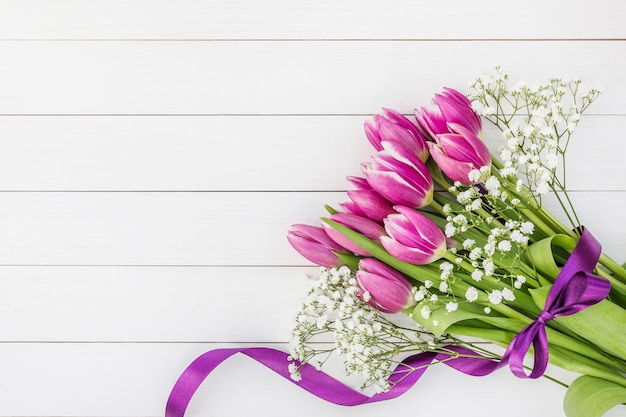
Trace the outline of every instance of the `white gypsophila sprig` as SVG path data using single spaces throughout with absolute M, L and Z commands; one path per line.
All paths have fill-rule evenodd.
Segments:
M 446 292 L 457 274 L 466 274 L 467 278 L 486 293 L 488 303 L 494 305 L 515 300 L 515 291 L 520 290 L 526 281 L 523 275 L 516 269 L 523 267 L 522 256 L 528 245 L 535 228 L 534 224 L 526 219 L 520 209 L 521 200 L 507 190 L 498 177 L 491 175 L 483 183 L 475 185 L 464 185 L 456 182 L 449 190 L 455 197 L 456 201 L 450 201 L 443 206 L 442 210 L 446 217 L 445 233 L 448 238 L 460 243 L 449 250 L 455 254 L 455 262 L 444 262 L 440 264 L 441 281 L 433 284 L 448 298 L 454 297 L 451 291 Z M 465 292 L 465 301 L 474 302 L 478 300 L 478 289 L 471 287 Z M 428 298 L 426 290 L 420 287 L 418 293 L 422 299 Z
M 372 387 L 376 392 L 388 391 L 391 387 L 388 380 L 399 361 L 398 357 L 403 354 L 435 350 L 445 339 L 438 339 L 421 329 L 417 323 L 411 322 L 415 327 L 410 329 L 393 323 L 389 318 L 362 300 L 359 296 L 354 272 L 345 266 L 338 268 L 322 268 L 320 277 L 313 281 L 308 291 L 307 296 L 298 313 L 291 332 L 290 355 L 293 361 L 288 367 L 293 380 L 301 379 L 300 368 L 304 363 L 309 363 L 319 369 L 334 353 L 342 356 L 346 375 L 360 375 L 364 381 L 360 388 Z M 314 337 L 322 334 L 332 335 L 335 341 L 331 348 L 322 348 L 320 343 L 312 343 Z M 361 297 L 367 298 L 367 294 L 362 294 Z
M 510 87 L 508 83 L 508 74 L 503 74 L 497 66 L 495 72 L 478 77 L 471 86 L 474 91 L 470 98 L 476 112 L 491 122 L 501 130 L 504 140 L 504 145 L 500 147 L 499 154 L 502 164 L 498 168 L 501 176 L 515 184 L 519 192 L 527 191 L 529 196 L 540 206 L 542 197 L 551 190 L 562 192 L 563 198 L 556 194 L 573 227 L 578 227 L 580 223 L 567 195 L 566 178 L 566 154 L 572 134 L 577 127 L 583 113 L 601 92 L 601 88 L 588 88 L 577 78 L 552 78 L 544 83 L 529 83 L 522 81 Z

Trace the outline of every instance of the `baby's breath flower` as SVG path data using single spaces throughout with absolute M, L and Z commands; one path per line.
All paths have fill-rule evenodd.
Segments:
M 473 302 L 477 300 L 478 298 L 478 293 L 477 289 L 473 287 L 470 287 L 466 290 L 465 295 L 465 299 L 470 302 Z

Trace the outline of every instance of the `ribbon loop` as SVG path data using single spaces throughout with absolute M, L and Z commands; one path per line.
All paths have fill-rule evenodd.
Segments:
M 536 319 L 519 333 L 511 342 L 503 357 L 503 361 L 508 361 L 512 373 L 521 378 L 537 378 L 543 375 L 548 363 L 549 349 L 545 325 L 555 317 L 571 315 L 599 302 L 608 296 L 610 289 L 610 283 L 605 279 L 592 274 L 601 254 L 601 244 L 584 228 L 583 233 L 547 295 L 545 307 Z M 534 352 L 534 364 L 530 374 L 526 374 L 522 362 L 532 345 Z

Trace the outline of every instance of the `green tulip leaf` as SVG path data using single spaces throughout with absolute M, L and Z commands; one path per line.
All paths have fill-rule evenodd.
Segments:
M 561 234 L 557 234 L 541 240 L 530 245 L 524 253 L 527 262 L 535 268 L 539 273 L 539 280 L 542 286 L 551 284 L 560 273 L 560 269 L 556 263 L 554 257 L 555 249 L 562 248 L 571 251 L 577 242 L 574 238 Z M 549 283 L 544 277 L 548 277 L 553 280 Z
M 617 384 L 600 378 L 583 375 L 575 380 L 570 386 L 566 393 L 564 400 L 564 409 L 567 417 L 599 417 L 618 404 L 626 403 L 626 387 Z

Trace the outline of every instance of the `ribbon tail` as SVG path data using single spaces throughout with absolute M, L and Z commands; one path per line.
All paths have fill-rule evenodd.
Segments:
M 183 417 L 190 401 L 201 384 L 218 365 L 236 353 L 241 353 L 255 360 L 296 385 L 326 401 L 343 406 L 352 406 L 388 400 L 398 397 L 408 391 L 422 376 L 428 367 L 434 362 L 441 362 L 461 372 L 475 376 L 484 376 L 502 367 L 505 363 L 492 360 L 468 349 L 456 346 L 447 346 L 445 351 L 440 353 L 425 352 L 408 357 L 396 367 L 388 381 L 393 385 L 390 390 L 369 397 L 349 387 L 341 382 L 308 364 L 304 364 L 300 369 L 302 381 L 294 381 L 291 377 L 288 366 L 289 362 L 288 353 L 268 348 L 245 348 L 217 349 L 205 353 L 192 362 L 177 380 L 169 396 L 165 413 L 165 417 Z
M 547 367 L 548 361 L 548 342 L 545 327 L 542 323 L 535 321 L 528 326 L 517 335 L 511 342 L 505 353 L 504 357 L 508 358 L 509 368 L 514 375 L 520 378 L 527 378 L 536 379 L 543 375 Z M 532 344 L 534 352 L 534 363 L 530 374 L 526 374 L 524 367 L 524 359 Z

